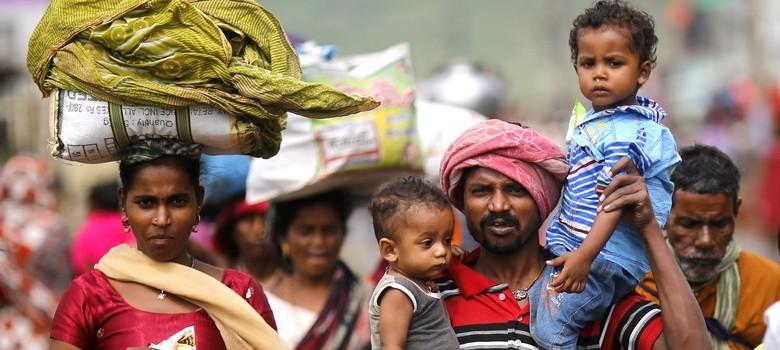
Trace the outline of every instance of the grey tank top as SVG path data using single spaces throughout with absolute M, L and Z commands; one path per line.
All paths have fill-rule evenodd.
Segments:
M 371 341 L 372 349 L 383 349 L 379 335 L 379 320 L 380 308 L 378 304 L 379 298 L 388 287 L 401 291 L 411 300 L 414 310 L 407 334 L 405 350 L 420 349 L 429 350 L 438 349 L 459 349 L 457 338 L 451 326 L 449 317 L 439 293 L 426 293 L 412 281 L 404 277 L 391 275 L 386 273 L 376 286 L 370 300 L 369 311 L 369 316 L 371 331 Z

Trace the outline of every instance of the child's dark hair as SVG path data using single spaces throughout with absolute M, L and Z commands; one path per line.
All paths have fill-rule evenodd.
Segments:
M 381 238 L 393 238 L 393 229 L 390 224 L 392 218 L 396 215 L 416 205 L 425 205 L 432 208 L 449 210 L 450 205 L 445 195 L 440 189 L 421 177 L 415 176 L 408 176 L 395 179 L 380 186 L 372 196 L 369 207 L 372 217 L 375 236 L 378 242 Z
M 569 43 L 572 62 L 576 64 L 578 53 L 578 44 L 579 30 L 587 28 L 595 29 L 607 25 L 611 25 L 626 29 L 630 32 L 632 49 L 639 54 L 640 64 L 648 60 L 653 68 L 656 62 L 656 47 L 658 39 L 654 31 L 654 20 L 646 12 L 635 9 L 622 0 L 599 0 L 592 7 L 587 9 L 573 21 L 573 27 L 570 32 Z

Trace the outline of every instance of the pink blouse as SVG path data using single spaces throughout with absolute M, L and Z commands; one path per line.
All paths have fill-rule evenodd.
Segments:
M 54 317 L 51 338 L 62 341 L 82 349 L 125 349 L 129 347 L 143 347 L 159 343 L 187 327 L 194 326 L 196 347 L 200 349 L 226 349 L 215 323 L 204 310 L 176 314 L 148 312 L 137 309 L 127 304 L 99 270 L 93 270 L 80 276 L 72 282 L 61 300 Z M 225 269 L 222 283 L 246 299 L 271 327 L 276 329 L 275 320 L 262 288 L 251 276 L 232 269 Z

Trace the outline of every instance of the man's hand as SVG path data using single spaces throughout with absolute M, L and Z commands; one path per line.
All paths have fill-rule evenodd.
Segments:
M 560 256 L 552 260 L 547 261 L 547 265 L 555 266 L 564 265 L 560 274 L 551 281 L 550 286 L 558 293 L 580 293 L 584 291 L 590 269 L 591 261 L 577 251 Z
M 452 256 L 460 261 L 464 260 L 467 254 L 467 252 L 460 246 L 456 244 L 451 244 L 451 247 L 450 245 Z
M 597 211 L 611 212 L 621 209 L 625 209 L 638 231 L 643 231 L 651 221 L 656 221 L 654 214 L 652 204 L 649 197 L 646 184 L 643 177 L 639 175 L 632 161 L 628 157 L 624 157 L 614 164 L 610 171 L 611 174 L 615 174 L 612 181 L 603 192 L 600 205 Z
M 609 212 L 624 209 L 623 213 L 629 216 L 644 240 L 651 269 L 657 283 L 662 312 L 664 330 L 653 345 L 653 349 L 707 349 L 711 348 L 705 323 L 699 306 L 692 292 L 664 239 L 655 217 L 645 181 L 638 173 L 629 158 L 622 158 L 611 169 L 611 174 L 618 174 L 604 191 L 601 201 L 600 211 Z

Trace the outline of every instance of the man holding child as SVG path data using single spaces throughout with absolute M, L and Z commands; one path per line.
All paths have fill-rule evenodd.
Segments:
M 466 256 L 462 262 L 454 259 L 449 268 L 449 277 L 440 280 L 440 290 L 461 348 L 533 348 L 537 346 L 530 334 L 530 308 L 532 303 L 557 301 L 534 299 L 533 289 L 546 287 L 534 284 L 542 273 L 553 268 L 546 264 L 548 254 L 537 239 L 544 220 L 555 206 L 568 168 L 563 160 L 563 152 L 550 140 L 531 129 L 497 120 L 487 120 L 464 132 L 450 147 L 442 162 L 440 174 L 443 189 L 452 203 L 464 213 L 470 232 L 482 247 Z M 605 190 L 602 205 L 606 212 L 623 208 L 644 240 L 651 267 L 656 279 L 663 308 L 633 293 L 622 298 L 597 321 L 591 323 L 581 331 L 577 345 L 611 349 L 705 349 L 709 347 L 704 320 L 684 277 L 668 249 L 654 215 L 645 184 L 626 159 L 617 163 L 611 172 L 619 174 Z

